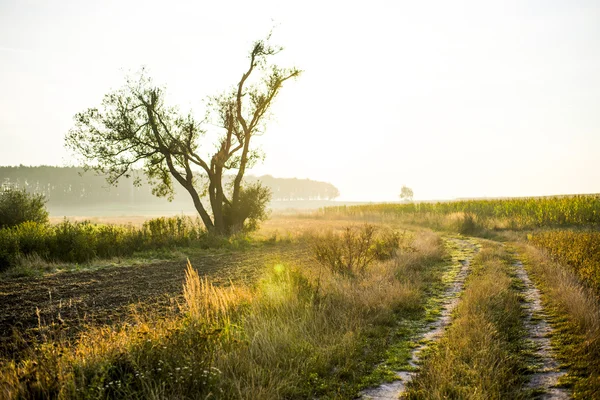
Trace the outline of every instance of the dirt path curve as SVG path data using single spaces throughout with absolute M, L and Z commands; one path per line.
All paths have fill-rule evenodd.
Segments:
M 439 317 L 425 326 L 413 341 L 420 344 L 412 350 L 409 362 L 412 371 L 397 371 L 396 375 L 398 379 L 390 383 L 386 383 L 374 388 L 364 390 L 361 394 L 361 399 L 384 400 L 397 400 L 401 394 L 405 392 L 405 386 L 416 375 L 420 358 L 420 353 L 441 337 L 452 319 L 452 314 L 458 303 L 464 287 L 465 280 L 469 272 L 470 261 L 478 250 L 477 246 L 468 240 L 453 238 L 445 240 L 456 246 L 459 250 L 452 258 L 452 265 L 444 275 L 444 281 L 450 281 L 449 286 L 438 300 L 442 300 L 442 308 Z
M 112 267 L 89 271 L 59 273 L 48 276 L 0 279 L 0 353 L 9 356 L 20 353 L 21 347 L 15 347 L 15 339 L 12 335 L 13 329 L 23 332 L 34 331 L 40 321 L 43 326 L 58 321 L 73 336 L 86 324 L 109 324 L 122 321 L 130 315 L 131 305 L 142 302 L 156 312 L 167 312 L 171 307 L 172 299 L 181 296 L 186 266 L 185 261 L 170 261 L 144 265 Z M 301 263 L 311 260 L 310 251 L 304 244 L 283 244 L 222 253 L 208 253 L 190 257 L 193 266 L 201 274 L 209 276 L 216 283 L 227 283 L 230 279 L 234 281 L 252 281 L 268 263 L 286 262 Z
M 539 364 L 527 387 L 533 389 L 539 389 L 546 392 L 539 398 L 543 400 L 556 400 L 569 399 L 570 397 L 565 388 L 556 387 L 559 378 L 567 373 L 559 369 L 559 363 L 553 358 L 549 336 L 550 337 L 553 330 L 549 324 L 541 302 L 540 292 L 531 281 L 521 261 L 516 261 L 514 264 L 516 275 L 523 284 L 524 288 L 523 290 L 525 317 L 525 326 L 528 332 L 528 339 L 534 343 L 536 356 L 539 360 Z

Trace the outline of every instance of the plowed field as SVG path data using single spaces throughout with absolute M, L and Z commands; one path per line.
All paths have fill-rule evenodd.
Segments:
M 19 343 L 12 334 L 15 330 L 29 338 L 33 338 L 39 325 L 58 324 L 72 336 L 83 326 L 91 324 L 110 324 L 126 320 L 131 314 L 132 306 L 151 307 L 153 311 L 167 313 L 181 296 L 185 273 L 186 263 L 182 260 L 144 265 L 114 267 L 88 271 L 61 273 L 40 277 L 29 277 L 0 280 L 0 352 L 15 355 L 26 343 Z M 217 283 L 226 284 L 230 281 L 252 281 L 268 266 L 280 262 L 295 263 L 310 262 L 311 256 L 307 246 L 299 244 L 279 244 L 219 254 L 210 253 L 190 258 L 194 268 Z

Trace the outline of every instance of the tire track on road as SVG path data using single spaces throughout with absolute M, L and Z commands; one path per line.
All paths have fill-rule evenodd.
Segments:
M 439 298 L 442 302 L 441 312 L 438 318 L 426 324 L 412 341 L 419 344 L 412 351 L 408 363 L 411 370 L 396 371 L 397 380 L 389 383 L 385 383 L 377 387 L 365 390 L 360 394 L 360 399 L 381 400 L 397 400 L 401 394 L 405 392 L 407 383 L 411 381 L 418 372 L 420 356 L 422 352 L 441 337 L 452 320 L 452 314 L 460 299 L 460 295 L 463 291 L 466 278 L 470 268 L 470 262 L 479 249 L 476 245 L 467 239 L 448 238 L 447 241 L 459 248 L 458 255 L 453 255 L 451 268 L 445 272 L 443 279 L 452 281 L 448 287 Z
M 522 293 L 525 301 L 523 306 L 525 313 L 525 326 L 528 332 L 527 339 L 534 343 L 536 357 L 539 361 L 536 370 L 533 374 L 527 386 L 528 388 L 542 390 L 546 392 L 539 398 L 543 400 L 558 400 L 569 399 L 570 397 L 566 389 L 556 386 L 560 377 L 566 374 L 566 371 L 560 369 L 559 364 L 552 354 L 550 339 L 553 331 L 547 320 L 547 316 L 542 305 L 540 292 L 532 282 L 529 277 L 521 261 L 517 261 L 513 264 L 517 276 L 524 286 Z

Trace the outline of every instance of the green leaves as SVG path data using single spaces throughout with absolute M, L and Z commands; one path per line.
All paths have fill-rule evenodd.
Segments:
M 282 68 L 270 63 L 270 58 L 282 49 L 268 43 L 268 39 L 256 41 L 250 53 L 250 63 L 238 84 L 222 95 L 209 98 L 206 122 L 217 122 L 219 138 L 212 156 L 200 155 L 198 150 L 209 146 L 199 143 L 206 133 L 203 127 L 190 113 L 182 114 L 177 107 L 167 105 L 164 89 L 155 85 L 143 68 L 139 74 L 127 78 L 124 86 L 105 95 L 100 108 L 91 108 L 75 115 L 75 125 L 65 137 L 65 146 L 77 154 L 85 167 L 106 174 L 109 184 L 117 184 L 120 178 L 129 175 L 132 169 L 141 168 L 153 186 L 152 193 L 160 197 L 174 198 L 174 179 L 188 191 L 196 208 L 207 228 L 225 234 L 242 228 L 249 217 L 252 225 L 262 218 L 263 210 L 259 212 L 252 208 L 259 204 L 264 208 L 268 202 L 265 190 L 242 189 L 242 181 L 246 170 L 265 157 L 260 151 L 250 146 L 251 137 L 263 133 L 270 106 L 285 81 L 298 76 L 301 72 L 295 68 Z M 231 192 L 226 194 L 223 187 L 225 170 L 233 171 L 235 176 Z M 198 168 L 208 177 L 207 186 L 196 188 Z M 205 209 L 198 193 L 207 193 L 212 210 L 212 217 Z M 250 199 L 249 193 L 255 193 Z

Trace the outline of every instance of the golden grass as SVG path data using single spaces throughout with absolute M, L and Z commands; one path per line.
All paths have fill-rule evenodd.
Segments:
M 240 303 L 250 303 L 252 300 L 252 293 L 247 287 L 237 287 L 232 283 L 227 287 L 217 287 L 212 284 L 207 277 L 200 277 L 197 271 L 192 266 L 188 258 L 185 276 L 185 282 L 183 294 L 185 301 L 184 310 L 190 318 L 200 321 L 209 325 L 220 326 L 229 324 L 232 316 L 231 313 Z

